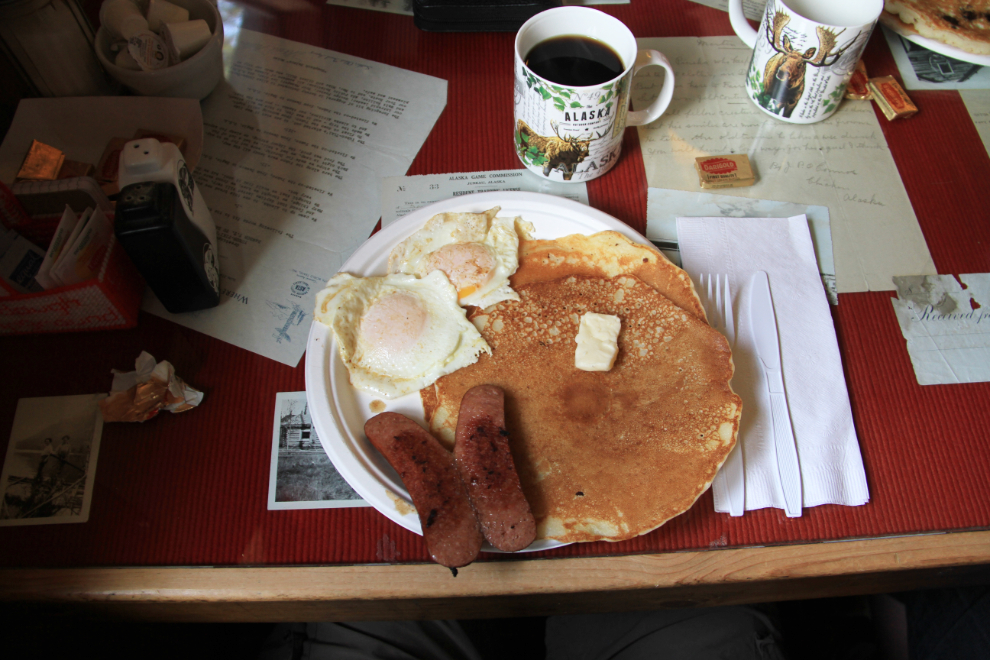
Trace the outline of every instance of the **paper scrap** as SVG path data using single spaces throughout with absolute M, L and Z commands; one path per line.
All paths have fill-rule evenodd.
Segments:
M 960 94 L 986 149 L 990 154 L 990 90 L 962 90 Z
M 0 526 L 12 526 L 87 522 L 89 514 L 102 430 L 102 420 L 97 404 L 106 394 L 91 394 L 59 397 L 25 398 L 18 400 L 13 425 L 0 479 Z
M 942 275 L 911 277 L 893 277 L 899 298 L 891 299 L 915 372 L 919 385 L 966 383 L 990 381 L 990 274 Z
M 930 50 L 901 36 L 884 26 L 880 26 L 899 70 L 905 88 L 909 90 L 938 89 L 990 89 L 990 68 L 952 58 Z
M 369 237 L 381 214 L 381 179 L 405 174 L 446 104 L 446 82 L 433 77 L 242 29 L 230 57 L 225 58 L 226 79 L 203 103 L 205 139 L 201 163 L 193 174 L 209 207 L 218 232 L 221 303 L 217 308 L 186 314 L 169 314 L 150 293 L 144 309 L 177 323 L 294 367 L 304 353 L 317 293 L 356 248 Z
M 742 198 L 705 192 L 694 192 L 649 188 L 648 193 L 646 237 L 676 265 L 681 265 L 676 218 L 683 217 L 789 218 L 793 216 L 805 215 L 808 219 L 820 274 L 830 304 L 838 305 L 829 213 L 827 207 Z
M 755 186 L 722 191 L 727 195 L 829 207 L 838 293 L 890 289 L 894 274 L 930 274 L 936 272 L 923 235 L 874 112 L 868 101 L 845 101 L 830 119 L 810 125 L 790 124 L 767 116 L 747 97 L 743 83 L 752 52 L 736 37 L 638 39 L 639 48 L 655 48 L 671 59 L 678 81 L 670 108 L 656 122 L 638 128 L 649 186 L 697 192 L 698 185 L 693 163 L 698 156 L 728 153 L 747 153 L 759 178 Z M 643 108 L 658 92 L 661 74 L 646 69 L 634 79 L 633 104 Z
M 588 205 L 587 183 L 566 184 L 550 181 L 524 169 L 399 177 L 389 177 L 383 182 L 382 203 L 382 228 L 410 212 L 436 202 L 471 193 L 499 191 L 522 191 L 543 193 L 567 198 Z
M 276 395 L 267 510 L 331 508 L 369 506 L 341 476 L 333 465 L 323 447 L 311 420 L 305 392 L 283 392 Z
M 126 373 L 112 368 L 113 378 L 109 396 L 99 404 L 104 422 L 144 422 L 154 417 L 162 410 L 175 413 L 188 411 L 201 403 L 204 396 L 202 392 L 191 387 L 175 374 L 174 368 L 169 361 L 159 361 L 143 350 L 135 361 L 135 370 Z

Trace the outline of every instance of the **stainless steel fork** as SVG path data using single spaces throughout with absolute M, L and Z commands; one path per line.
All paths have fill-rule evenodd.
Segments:
M 734 349 L 736 335 L 731 293 L 727 276 L 718 274 L 714 275 L 700 276 L 702 288 L 706 290 L 705 309 L 710 325 L 725 336 L 729 344 L 730 349 Z M 718 472 L 713 483 L 714 494 L 717 500 L 726 502 L 731 516 L 742 516 L 745 509 L 745 490 L 744 467 L 742 451 L 737 437 L 737 443 Z

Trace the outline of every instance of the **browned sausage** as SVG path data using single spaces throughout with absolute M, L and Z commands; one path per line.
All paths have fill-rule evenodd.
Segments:
M 407 489 L 417 510 L 425 540 L 432 559 L 442 565 L 453 569 L 471 563 L 478 555 L 483 539 L 479 524 L 455 465 L 454 458 L 433 436 L 412 420 L 401 414 L 386 412 L 369 419 L 364 428 L 367 437 L 398 473 Z
M 504 419 L 504 393 L 498 386 L 480 385 L 469 390 L 462 399 L 458 416 L 454 455 L 463 480 L 466 485 L 486 539 L 495 547 L 504 551 L 517 551 L 525 548 L 533 542 L 536 534 L 535 519 L 523 492 L 510 449 Z

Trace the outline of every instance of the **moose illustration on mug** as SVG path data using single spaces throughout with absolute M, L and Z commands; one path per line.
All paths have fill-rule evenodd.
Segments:
M 819 46 L 809 48 L 802 52 L 792 46 L 790 39 L 783 31 L 792 18 L 778 9 L 774 15 L 772 22 L 766 24 L 768 41 L 777 54 L 772 56 L 765 65 L 761 92 L 756 99 L 759 104 L 770 112 L 786 118 L 790 117 L 805 91 L 805 76 L 807 64 L 816 67 L 832 67 L 859 39 L 854 39 L 842 48 L 835 50 L 838 38 L 846 29 L 836 32 L 831 28 L 820 25 L 816 28 Z
M 524 120 L 517 120 L 516 141 L 517 150 L 524 161 L 543 168 L 543 175 L 549 177 L 551 170 L 561 170 L 564 181 L 570 181 L 575 173 L 577 165 L 585 160 L 589 154 L 589 147 L 592 142 L 605 136 L 611 129 L 611 125 L 603 132 L 581 137 L 560 135 L 557 122 L 550 121 L 555 136 L 544 136 L 537 134 Z

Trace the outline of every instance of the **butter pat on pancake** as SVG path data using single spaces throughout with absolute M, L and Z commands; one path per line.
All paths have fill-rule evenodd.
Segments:
M 579 369 L 585 371 L 607 371 L 612 368 L 618 351 L 617 339 L 621 328 L 621 320 L 616 316 L 597 314 L 593 312 L 589 312 L 582 315 L 576 340 L 577 346 L 575 352 L 575 366 Z
M 699 319 L 706 320 L 704 309 L 689 275 L 653 247 L 636 243 L 615 231 L 605 231 L 588 236 L 576 234 L 550 240 L 521 240 L 519 252 L 519 268 L 510 280 L 514 288 L 529 282 L 554 280 L 573 275 L 611 278 L 627 274 L 635 276 Z
M 506 425 L 513 429 L 512 450 L 523 487 L 537 521 L 537 537 L 565 541 L 625 540 L 649 532 L 688 509 L 708 487 L 736 441 L 742 401 L 729 387 L 733 369 L 730 350 L 723 336 L 634 276 L 610 278 L 573 276 L 560 280 L 516 286 L 522 300 L 477 311 L 470 316 L 493 349 L 472 365 L 439 379 L 423 396 L 432 432 L 450 447 L 461 397 L 473 386 L 488 383 L 505 390 Z M 581 316 L 586 312 L 613 315 L 622 320 L 615 366 L 608 372 L 584 372 L 574 366 L 574 347 Z

